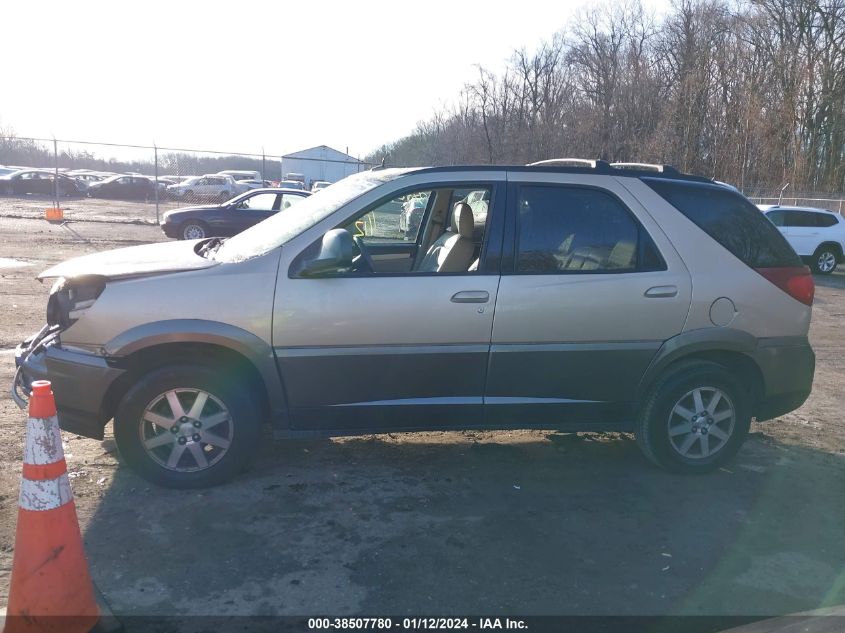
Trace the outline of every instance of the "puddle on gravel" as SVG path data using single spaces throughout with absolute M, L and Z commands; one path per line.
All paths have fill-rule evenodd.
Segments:
M 10 258 L 6 258 L 0 257 L 0 269 L 17 268 L 29 266 L 34 265 L 31 263 L 22 261 Z

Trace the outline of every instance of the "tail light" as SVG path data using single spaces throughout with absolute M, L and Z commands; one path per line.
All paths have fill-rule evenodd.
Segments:
M 815 285 L 809 268 L 805 266 L 795 267 L 755 268 L 757 272 L 779 288 L 795 299 L 809 306 L 813 304 Z

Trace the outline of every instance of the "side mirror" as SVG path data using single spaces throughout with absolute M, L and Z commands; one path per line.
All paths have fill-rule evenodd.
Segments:
M 355 252 L 354 242 L 350 233 L 344 229 L 333 229 L 324 234 L 321 243 L 319 254 L 314 259 L 306 259 L 299 271 L 300 276 L 311 277 L 338 271 L 352 266 Z

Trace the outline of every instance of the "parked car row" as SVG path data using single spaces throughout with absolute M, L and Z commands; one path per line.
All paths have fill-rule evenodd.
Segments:
M 231 170 L 200 176 L 183 176 L 165 175 L 157 178 L 137 173 L 119 174 L 89 170 L 59 170 L 59 196 L 85 196 L 116 199 L 149 201 L 155 198 L 157 193 L 159 199 L 173 199 L 195 202 L 206 200 L 226 201 L 235 196 L 250 190 L 274 186 L 274 182 L 262 179 L 258 171 Z M 23 195 L 30 194 L 55 195 L 56 170 L 13 166 L 0 166 L 0 195 Z M 290 188 L 305 190 L 303 182 L 294 181 Z

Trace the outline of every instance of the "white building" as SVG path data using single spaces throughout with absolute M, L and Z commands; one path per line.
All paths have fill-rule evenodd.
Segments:
M 323 145 L 286 155 L 281 158 L 281 175 L 285 179 L 290 172 L 304 175 L 305 184 L 309 188 L 314 181 L 322 180 L 334 183 L 349 175 L 369 169 L 368 165 L 349 155 L 324 145 Z

